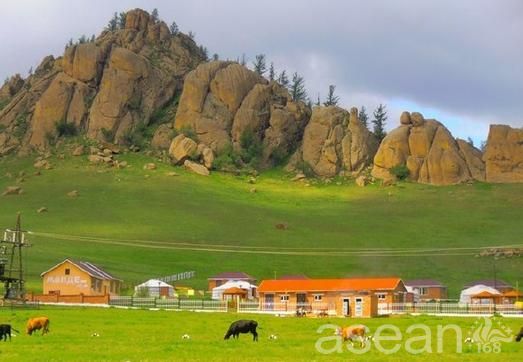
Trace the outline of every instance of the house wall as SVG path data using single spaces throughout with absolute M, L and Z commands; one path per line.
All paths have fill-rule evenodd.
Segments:
M 448 299 L 447 291 L 447 287 L 426 287 L 426 294 L 422 295 L 420 293 L 419 298 L 421 301 L 432 300 L 437 300 Z

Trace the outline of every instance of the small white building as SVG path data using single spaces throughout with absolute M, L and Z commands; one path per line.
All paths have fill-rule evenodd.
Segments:
M 459 302 L 465 304 L 469 304 L 473 302 L 471 298 L 477 296 L 483 293 L 487 293 L 492 296 L 497 296 L 501 297 L 503 295 L 499 291 L 491 287 L 484 285 L 478 284 L 480 285 L 475 285 L 465 289 L 461 293 Z
M 177 297 L 173 286 L 166 283 L 160 280 L 156 279 L 151 279 L 141 284 L 136 286 L 135 287 L 135 291 L 134 295 L 137 296 L 163 297 Z
M 235 295 L 239 295 L 238 291 L 242 290 L 245 291 L 243 299 L 248 299 L 250 300 L 255 298 L 256 294 L 257 286 L 245 281 L 230 281 L 212 289 L 212 300 L 218 300 L 227 299 L 227 295 L 233 295 L 227 293 L 228 290 L 235 291 L 234 295 Z

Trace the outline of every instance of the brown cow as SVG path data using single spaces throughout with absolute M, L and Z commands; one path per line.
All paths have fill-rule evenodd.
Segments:
M 361 347 L 365 347 L 365 341 L 373 338 L 367 335 L 366 337 L 367 327 L 360 325 L 358 326 L 352 326 L 340 328 L 336 328 L 335 335 L 338 335 L 342 337 L 343 341 L 349 341 L 353 343 L 355 339 L 360 341 Z
M 49 332 L 49 324 L 50 322 L 48 317 L 35 317 L 37 318 L 32 318 L 28 320 L 26 330 L 27 328 L 27 334 L 31 336 L 34 331 L 42 329 L 42 335 Z

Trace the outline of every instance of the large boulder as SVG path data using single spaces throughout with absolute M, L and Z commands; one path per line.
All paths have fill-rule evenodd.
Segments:
M 184 166 L 187 170 L 200 175 L 207 176 L 210 174 L 209 170 L 204 166 L 195 162 L 189 160 L 185 160 L 184 162 Z
M 523 128 L 512 128 L 506 125 L 491 125 L 490 128 L 485 151 L 483 158 L 486 164 L 486 178 L 487 182 L 505 183 L 523 182 Z
M 156 130 L 151 141 L 151 147 L 158 150 L 165 150 L 169 149 L 171 142 L 173 138 L 173 130 L 171 124 L 162 124 Z
M 316 175 L 326 177 L 332 177 L 343 171 L 358 173 L 370 165 L 377 148 L 377 140 L 359 120 L 357 108 L 352 108 L 350 113 L 343 109 L 335 106 L 315 107 L 310 120 L 304 132 L 300 159 L 311 167 Z
M 448 129 L 436 120 L 426 119 L 418 112 L 409 113 L 404 111 L 400 118 L 400 126 L 389 133 L 382 141 L 374 158 L 373 177 L 389 180 L 396 178 L 390 171 L 394 166 L 405 165 L 409 171 L 409 178 L 414 181 L 427 184 L 444 185 L 461 183 L 474 179 L 484 181 L 484 166 L 481 160 L 480 151 L 463 142 L 459 142 L 454 139 Z
M 173 139 L 171 144 L 169 148 L 169 154 L 174 164 L 180 164 L 188 158 L 192 156 L 197 152 L 198 146 L 196 142 L 182 134 L 180 134 Z
M 196 133 L 199 141 L 207 145 L 217 154 L 231 147 L 238 151 L 242 150 L 242 136 L 249 132 L 249 139 L 263 145 L 262 166 L 269 166 L 286 157 L 296 149 L 306 124 L 310 116 L 310 111 L 306 105 L 301 102 L 293 102 L 286 89 L 275 82 L 269 82 L 255 73 L 237 63 L 220 61 L 216 61 L 203 64 L 187 75 L 174 124 L 178 130 L 191 129 Z

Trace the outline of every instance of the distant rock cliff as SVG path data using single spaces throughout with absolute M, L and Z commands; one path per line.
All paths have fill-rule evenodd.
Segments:
M 483 158 L 486 164 L 486 180 L 489 182 L 500 182 L 504 183 L 523 182 L 523 128 L 516 129 L 505 125 L 491 125 L 486 148 Z

